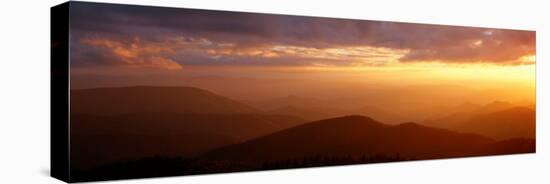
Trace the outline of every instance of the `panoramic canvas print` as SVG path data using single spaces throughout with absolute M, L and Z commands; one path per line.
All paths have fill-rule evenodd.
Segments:
M 535 86 L 535 31 L 437 25 L 221 11 L 76 2 L 69 3 L 69 113 L 69 173 L 72 181 L 83 181 L 249 171 L 392 162 L 525 153 L 535 153 L 536 111 Z

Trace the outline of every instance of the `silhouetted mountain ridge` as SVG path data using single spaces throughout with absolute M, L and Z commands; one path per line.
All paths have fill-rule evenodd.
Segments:
M 318 155 L 358 157 L 362 155 L 392 155 L 399 154 L 404 158 L 425 159 L 478 155 L 483 147 L 495 141 L 479 135 L 458 133 L 442 129 L 428 127 L 410 122 L 397 125 L 386 125 L 364 116 L 354 115 L 316 121 L 297 126 L 239 144 L 226 147 L 208 153 L 203 159 L 224 160 L 230 160 L 242 162 L 276 162 L 291 158 L 297 158 L 310 157 Z
M 190 87 L 167 87 L 145 86 L 135 86 L 131 87 L 125 87 L 103 88 L 85 89 L 71 90 L 70 99 L 71 103 L 71 113 L 80 114 L 105 115 L 110 115 L 134 113 L 149 112 L 166 112 L 189 113 L 214 114 L 245 114 L 258 113 L 259 111 L 249 106 L 202 89 Z

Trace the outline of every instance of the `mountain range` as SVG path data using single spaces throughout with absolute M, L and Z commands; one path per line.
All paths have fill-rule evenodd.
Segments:
M 191 157 L 213 149 L 251 139 L 307 122 L 301 118 L 283 115 L 273 115 L 263 114 L 251 107 L 197 88 L 181 87 L 141 87 L 110 88 L 81 90 L 76 90 L 71 93 L 71 140 L 72 166 L 76 168 L 89 168 L 119 160 L 128 160 L 151 156 L 174 156 Z
M 180 157 L 214 165 L 228 163 L 237 170 L 259 168 L 261 164 L 278 165 L 282 168 L 289 167 L 288 159 L 322 158 L 332 160 L 324 163 L 370 163 L 369 159 L 357 162 L 357 158 L 372 158 L 379 161 L 428 159 L 518 153 L 529 153 L 535 151 L 534 131 L 535 113 L 533 109 L 509 106 L 504 103 L 496 103 L 480 106 L 473 104 L 466 104 L 451 111 L 449 115 L 419 124 L 413 122 L 399 123 L 403 118 L 373 106 L 365 106 L 356 110 L 347 110 L 319 107 L 324 111 L 318 111 L 313 108 L 302 108 L 292 105 L 270 111 L 265 111 L 202 89 L 189 87 L 159 87 L 138 86 L 132 87 L 103 88 L 71 90 L 71 166 L 81 171 L 115 163 L 153 157 L 167 158 Z M 334 158 L 346 158 L 347 162 L 334 161 Z M 288 97 L 292 101 L 298 97 Z

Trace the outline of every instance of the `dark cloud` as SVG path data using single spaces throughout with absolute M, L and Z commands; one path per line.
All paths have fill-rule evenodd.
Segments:
M 374 47 L 409 51 L 397 59 L 402 62 L 423 62 L 427 61 L 456 63 L 485 62 L 500 64 L 508 64 L 516 62 L 522 56 L 535 54 L 535 32 L 527 31 L 418 24 L 310 17 L 244 13 L 221 11 L 195 10 L 191 9 L 99 4 L 95 3 L 73 2 L 71 6 L 71 28 L 72 40 L 78 53 L 92 55 L 81 50 L 90 46 L 77 46 L 82 39 L 99 38 L 118 40 L 122 42 L 139 38 L 145 43 L 164 43 L 177 37 L 203 39 L 216 43 L 231 43 L 235 49 L 265 48 L 279 45 L 315 49 L 322 49 L 344 47 Z M 300 62 L 299 59 L 308 60 L 321 58 L 300 58 L 295 55 L 277 58 L 257 57 L 253 55 L 229 56 L 214 56 L 199 52 L 187 53 L 187 48 L 170 42 L 171 46 L 179 47 L 178 53 L 161 53 L 162 57 L 186 64 L 195 64 L 202 63 L 215 64 L 222 60 L 230 60 L 242 63 L 264 60 L 274 60 L 293 59 L 288 61 L 277 61 L 281 63 Z M 212 49 L 212 46 L 203 46 L 202 49 Z M 330 58 L 322 61 L 338 60 Z

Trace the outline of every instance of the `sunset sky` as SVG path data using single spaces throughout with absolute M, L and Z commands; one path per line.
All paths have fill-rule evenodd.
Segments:
M 500 90 L 500 94 L 513 94 L 514 100 L 527 99 L 534 102 L 535 72 L 535 31 L 528 31 L 372 21 L 245 13 L 168 8 L 111 5 L 78 3 L 71 8 L 71 71 L 73 88 L 86 88 L 110 86 L 149 85 L 194 85 L 219 91 L 216 86 L 239 88 L 248 90 L 250 85 L 263 85 L 267 82 L 275 85 L 280 81 L 292 81 L 300 84 L 284 86 L 276 92 L 282 95 L 292 95 L 301 86 L 318 86 L 335 84 L 364 85 L 372 84 L 402 86 L 415 85 L 454 85 L 486 90 Z M 227 89 L 227 93 L 239 94 L 245 92 Z M 271 91 L 267 86 L 257 90 Z

